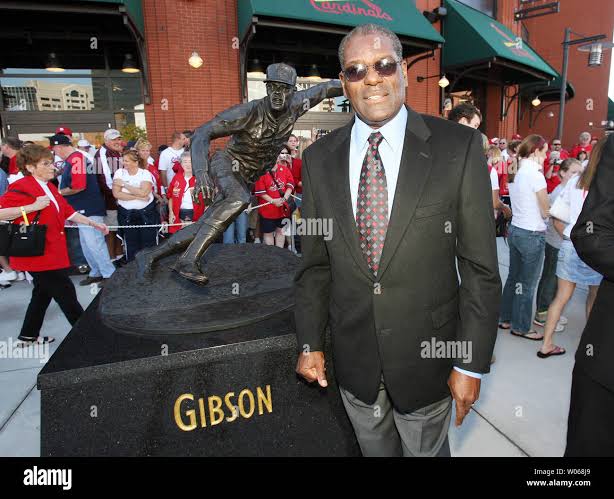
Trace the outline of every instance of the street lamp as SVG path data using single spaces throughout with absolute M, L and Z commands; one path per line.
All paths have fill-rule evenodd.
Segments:
M 612 44 L 600 41 L 607 37 L 603 34 L 571 40 L 571 35 L 582 36 L 572 31 L 571 28 L 566 28 L 563 44 L 563 63 L 561 79 L 560 100 L 560 107 L 557 131 L 557 137 L 562 139 L 563 135 L 564 116 L 565 108 L 565 99 L 567 83 L 567 78 L 569 51 L 569 47 L 573 45 L 585 45 L 579 49 L 585 51 L 590 51 L 589 62 L 589 67 L 600 66 L 602 55 L 604 49 L 611 48 Z

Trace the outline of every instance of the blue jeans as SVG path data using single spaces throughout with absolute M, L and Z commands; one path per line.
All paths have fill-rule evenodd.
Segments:
M 508 276 L 503 291 L 500 316 L 500 322 L 511 322 L 511 330 L 522 333 L 528 333 L 531 329 L 533 302 L 536 287 L 545 246 L 545 232 L 530 231 L 511 225 L 509 231 L 508 240 L 510 256 L 510 264 Z
M 81 229 L 71 228 L 66 230 L 65 230 L 67 245 L 67 247 L 71 265 L 75 267 L 88 264 L 89 266 L 89 263 L 86 258 L 82 246 L 83 245 L 80 241 L 80 235 Z
M 122 229 L 126 259 L 128 262 L 132 261 L 138 252 L 143 249 L 157 245 L 157 228 L 153 227 L 141 227 L 137 228 Z M 153 201 L 143 209 L 137 209 L 129 210 L 118 205 L 118 219 L 119 225 L 151 225 L 160 223 L 159 213 Z
M 110 259 L 107 246 L 104 235 L 97 230 L 91 227 L 84 226 L 79 228 L 79 237 L 84 256 L 91 270 L 89 274 L 90 277 L 100 277 L 107 278 L 111 276 L 116 269 Z M 103 216 L 89 216 L 90 219 L 98 223 L 103 223 Z
M 226 230 L 223 235 L 223 244 L 239 244 L 246 243 L 246 237 L 248 226 L 248 214 L 244 211 L 239 214 L 239 215 L 234 222 L 230 224 Z
M 538 286 L 536 300 L 536 319 L 538 314 L 547 312 L 550 305 L 556 295 L 557 287 L 557 278 L 556 274 L 559 249 L 545 243 L 545 256 L 542 274 Z

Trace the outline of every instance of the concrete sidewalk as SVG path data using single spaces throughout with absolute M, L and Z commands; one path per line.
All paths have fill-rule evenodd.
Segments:
M 496 362 L 482 381 L 481 397 L 461 428 L 452 427 L 449 432 L 452 456 L 561 456 L 564 450 L 573 358 L 585 321 L 584 306 L 587 290 L 577 289 L 565 312 L 569 322 L 564 332 L 557 333 L 555 342 L 567 350 L 564 356 L 540 359 L 536 355 L 540 342 L 515 337 L 499 329 L 495 350 Z M 44 364 L 38 359 L 13 359 L 1 358 L 0 366 L 0 456 L 40 456 L 40 394 L 36 387 L 36 376 Z M 31 285 L 24 281 L 16 283 L 10 288 L 0 291 L 0 341 L 5 341 L 18 335 L 31 292 Z M 51 355 L 69 331 L 69 325 L 54 301 L 48 309 L 42 334 L 57 337 L 50 349 Z M 498 243 L 500 271 L 503 283 L 507 275 L 509 251 L 500 237 Z M 82 277 L 73 277 L 81 304 L 86 307 L 94 297 L 90 288 L 77 286 Z

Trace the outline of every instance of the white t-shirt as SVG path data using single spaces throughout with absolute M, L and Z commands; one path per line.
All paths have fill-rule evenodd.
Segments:
M 582 210 L 584 202 L 588 193 L 586 190 L 577 188 L 577 184 L 580 178 L 580 174 L 575 174 L 569 181 L 560 195 L 562 199 L 570 208 L 570 222 L 564 229 L 563 233 L 567 238 L 571 237 L 571 231 L 576 223 Z
M 119 168 L 114 175 L 113 180 L 120 179 L 134 187 L 140 187 L 142 182 L 150 182 L 153 186 L 154 180 L 150 172 L 144 169 L 139 169 L 135 175 L 131 176 L 126 168 Z M 126 209 L 143 209 L 153 201 L 153 193 L 150 192 L 147 200 L 118 200 L 116 203 Z M 122 187 L 122 192 L 129 193 L 129 191 Z
M 500 190 L 499 183 L 497 169 L 493 167 L 492 169 L 491 167 L 490 175 L 491 187 L 493 191 L 496 190 Z
M 547 221 L 547 225 L 546 238 L 545 236 L 546 243 L 553 247 L 560 249 L 562 241 L 562 238 L 556 230 L 552 218 Z M 550 206 L 553 206 L 555 201 L 559 197 L 566 185 L 559 184 L 549 195 Z
M 524 158 L 520 160 L 518 172 L 515 177 L 514 182 L 509 183 L 509 191 L 513 214 L 512 225 L 530 231 L 546 231 L 546 226 L 545 221 L 542 217 L 536 193 L 547 188 L 545 177 L 541 170 L 541 166 L 532 160 Z
M 193 209 L 193 205 L 192 194 L 193 189 L 190 189 L 189 184 L 189 178 L 186 178 L 186 186 L 183 195 L 181 204 L 180 209 Z
M 161 171 L 166 171 L 168 185 L 169 185 L 175 173 L 172 168 L 173 162 L 178 162 L 181 155 L 185 150 L 182 148 L 176 150 L 171 147 L 168 147 L 161 153 L 159 158 L 158 169 Z

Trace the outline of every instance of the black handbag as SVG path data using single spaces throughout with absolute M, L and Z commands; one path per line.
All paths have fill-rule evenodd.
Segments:
M 18 225 L 12 223 L 0 224 L 0 255 L 5 256 L 27 257 L 42 256 L 45 250 L 45 242 L 47 226 L 38 224 L 41 213 L 39 210 L 35 217 L 29 224 L 23 223 Z M 9 192 L 15 192 L 30 195 L 21 191 L 13 190 L 9 190 Z M 27 214 L 25 218 L 27 222 Z

